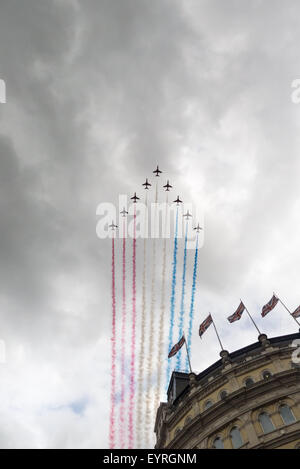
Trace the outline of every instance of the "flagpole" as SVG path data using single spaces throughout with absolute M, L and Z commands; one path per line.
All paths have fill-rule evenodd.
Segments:
M 279 295 L 276 295 L 273 291 L 273 294 L 277 297 L 279 301 L 282 305 L 287 311 L 289 314 L 295 321 L 298 325 L 299 327 L 300 325 L 300 324 L 298 320 L 296 320 L 298 319 L 294 317 L 291 312 L 287 307 L 281 300 L 278 296 Z
M 242 302 L 248 315 L 252 322 L 259 334 L 260 336 L 261 334 L 261 332 L 258 327 L 252 316 L 245 305 L 244 302 L 243 303 L 241 299 L 241 303 Z
M 184 340 L 187 354 L 188 360 L 189 365 L 190 373 L 192 373 L 191 363 L 190 360 L 190 356 L 188 350 L 186 341 L 185 336 L 184 334 Z
M 221 351 L 225 350 L 223 346 L 219 335 L 213 319 L 212 318 L 212 322 L 217 336 L 219 343 L 221 347 Z

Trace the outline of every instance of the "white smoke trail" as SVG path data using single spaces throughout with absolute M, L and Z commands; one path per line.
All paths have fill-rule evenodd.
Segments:
M 166 243 L 167 239 L 166 237 L 166 233 L 164 233 L 163 248 L 162 276 L 161 293 L 160 315 L 159 324 L 158 346 L 157 355 L 157 377 L 156 392 L 154 404 L 154 412 L 156 412 L 158 408 L 160 400 L 160 392 L 161 388 L 162 376 L 164 360 L 162 359 L 164 352 L 164 341 L 165 319 L 166 312 L 165 309 L 165 295 L 166 273 Z M 164 230 L 166 229 L 167 218 L 168 202 L 168 193 L 166 193 L 165 225 Z
M 150 320 L 149 333 L 149 345 L 147 361 L 147 370 L 146 393 L 146 411 L 145 434 L 145 439 L 146 447 L 150 446 L 149 445 L 149 441 L 152 411 L 151 410 L 151 384 L 153 361 L 153 355 L 154 333 L 154 318 L 156 298 L 155 295 L 155 284 L 156 262 L 156 240 L 154 236 L 152 247 L 153 245 L 152 254 L 152 270 L 151 293 Z M 156 227 L 156 209 L 158 198 L 158 186 L 156 182 L 155 202 L 155 206 L 154 223 Z

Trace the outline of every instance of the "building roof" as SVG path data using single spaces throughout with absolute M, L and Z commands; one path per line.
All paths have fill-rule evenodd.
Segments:
M 228 356 L 231 363 L 237 363 L 242 361 L 246 356 L 249 357 L 249 352 L 253 355 L 259 354 L 261 349 L 261 342 L 259 341 L 252 344 L 228 354 Z M 189 373 L 184 373 L 176 371 L 173 371 L 168 388 L 167 395 L 168 393 L 168 401 L 170 401 L 171 392 L 174 384 L 174 380 L 186 380 L 186 385 L 176 397 L 173 401 L 174 405 L 182 398 L 189 388 Z M 223 363 L 222 358 L 203 371 L 196 376 L 196 381 L 199 382 L 204 383 L 208 380 L 211 375 L 216 373 L 222 370 Z M 300 331 L 299 333 L 280 336 L 268 339 L 270 345 L 276 346 L 275 345 L 284 347 L 293 341 L 300 338 Z

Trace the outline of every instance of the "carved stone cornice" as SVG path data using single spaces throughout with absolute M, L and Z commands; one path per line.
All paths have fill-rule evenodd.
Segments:
M 242 388 L 235 392 L 230 394 L 224 401 L 220 401 L 203 413 L 198 415 L 189 423 L 188 427 L 186 427 L 165 447 L 170 449 L 181 448 L 189 448 L 189 441 L 195 441 L 195 437 L 200 442 L 212 433 L 219 431 L 230 423 L 249 411 L 254 411 L 258 408 L 274 403 L 288 395 L 288 388 L 292 383 L 296 383 L 298 388 L 295 392 L 300 390 L 300 371 L 292 369 L 275 375 L 269 380 L 260 382 L 250 388 Z

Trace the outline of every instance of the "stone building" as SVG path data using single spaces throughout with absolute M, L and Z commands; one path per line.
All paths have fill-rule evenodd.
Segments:
M 249 449 L 283 449 L 300 448 L 300 366 L 294 358 L 298 339 L 300 347 L 300 333 L 269 339 L 265 335 L 261 335 L 258 342 L 230 354 L 225 351 L 221 351 L 221 359 L 198 375 L 178 372 L 173 372 L 168 389 L 168 402 L 160 404 L 157 413 L 155 426 L 156 440 L 156 448 L 183 449 L 236 449 L 240 448 Z

